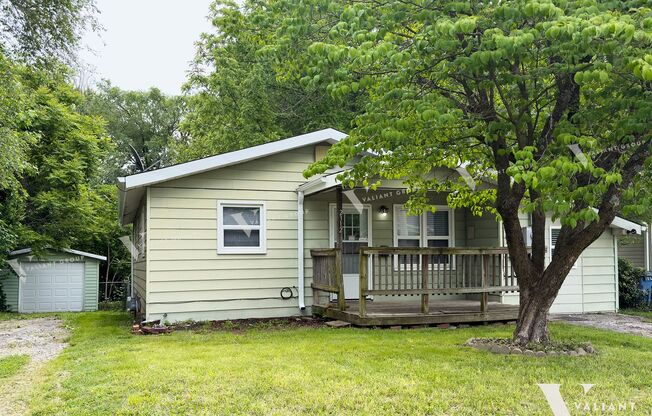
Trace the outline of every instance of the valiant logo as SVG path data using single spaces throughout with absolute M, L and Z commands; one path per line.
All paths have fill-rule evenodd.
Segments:
M 615 414 L 621 412 L 632 412 L 636 410 L 636 406 L 634 402 L 603 403 L 584 401 L 582 402 L 576 402 L 574 405 L 575 410 L 580 413 L 591 414 Z M 544 395 L 551 409 L 554 416 L 570 416 L 571 414 L 567 405 L 560 391 L 561 384 L 538 384 Z M 581 384 L 584 391 L 584 395 L 587 395 L 594 385 L 592 384 Z

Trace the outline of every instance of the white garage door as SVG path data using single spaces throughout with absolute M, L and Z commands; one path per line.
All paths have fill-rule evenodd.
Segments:
M 47 312 L 70 311 L 82 311 L 83 305 L 84 263 L 39 262 L 23 263 L 22 266 L 27 275 L 26 279 L 20 282 L 20 312 Z

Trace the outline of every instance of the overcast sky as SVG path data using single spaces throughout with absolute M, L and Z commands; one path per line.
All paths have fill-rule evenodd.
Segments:
M 94 81 L 105 78 L 110 80 L 113 84 L 123 89 L 144 90 L 156 85 L 166 94 L 178 94 L 182 85 L 185 81 L 189 63 L 193 59 L 195 50 L 194 44 L 199 38 L 200 33 L 211 30 L 211 26 L 206 18 L 211 0 L 98 0 L 97 5 L 101 12 L 99 19 L 105 30 L 98 34 L 88 33 L 83 42 L 95 52 L 83 51 L 81 54 L 82 60 L 88 64 Z

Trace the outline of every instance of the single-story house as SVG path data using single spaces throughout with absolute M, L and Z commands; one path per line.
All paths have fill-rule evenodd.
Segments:
M 398 322 L 429 323 L 423 316 L 442 316 L 467 307 L 468 302 L 480 300 L 482 313 L 466 315 L 465 320 L 488 320 L 487 302 L 493 303 L 489 310 L 502 311 L 494 319 L 513 319 L 518 301 L 517 283 L 508 263 L 501 224 L 491 215 L 475 216 L 468 210 L 448 208 L 445 194 L 431 192 L 430 201 L 438 210 L 411 217 L 403 207 L 408 197 L 401 181 L 386 181 L 375 191 L 343 189 L 334 170 L 307 181 L 301 173 L 346 135 L 332 128 L 118 179 L 120 224 L 133 224 L 134 253 L 131 295 L 138 298 L 143 318 L 173 321 L 279 317 L 331 311 L 335 298 L 346 298 L 348 303 L 340 306 L 361 316 L 374 315 L 372 305 L 389 305 L 384 313 L 415 318 Z M 643 233 L 644 227 L 618 217 L 607 231 L 584 252 L 565 283 L 553 307 L 553 312 L 617 311 L 617 237 L 625 230 Z M 548 251 L 552 251 L 560 225 L 550 222 L 547 231 Z M 523 228 L 527 233 L 528 217 L 523 215 Z
M 105 261 L 106 257 L 72 249 L 54 250 L 49 250 L 41 256 L 35 256 L 30 248 L 9 252 L 8 267 L 0 271 L 0 284 L 10 311 L 27 313 L 35 312 L 93 311 L 98 309 L 99 267 L 101 261 Z

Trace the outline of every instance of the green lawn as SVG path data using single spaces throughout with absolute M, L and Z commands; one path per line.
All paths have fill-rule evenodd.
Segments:
M 536 383 L 560 383 L 569 408 L 587 398 L 591 403 L 636 401 L 638 414 L 649 414 L 652 407 L 652 340 L 608 332 L 558 324 L 552 326 L 553 335 L 560 340 L 593 342 L 600 352 L 599 356 L 577 358 L 567 357 L 542 358 L 495 355 L 461 346 L 469 337 L 490 336 L 508 336 L 513 328 L 490 326 L 451 330 L 424 329 L 404 330 L 327 329 L 255 330 L 240 333 L 224 332 L 201 333 L 182 332 L 161 336 L 134 336 L 129 334 L 129 318 L 122 313 L 99 312 L 93 313 L 62 315 L 74 331 L 69 348 L 47 366 L 45 373 L 34 388 L 30 405 L 35 414 L 97 415 L 110 414 L 352 414 L 547 415 L 551 413 Z M 596 384 L 589 394 L 584 397 L 580 383 Z
M 19 371 L 23 367 L 29 362 L 29 356 L 25 355 L 12 355 L 4 358 L 0 358 L 0 382 L 5 378 L 11 377 Z

